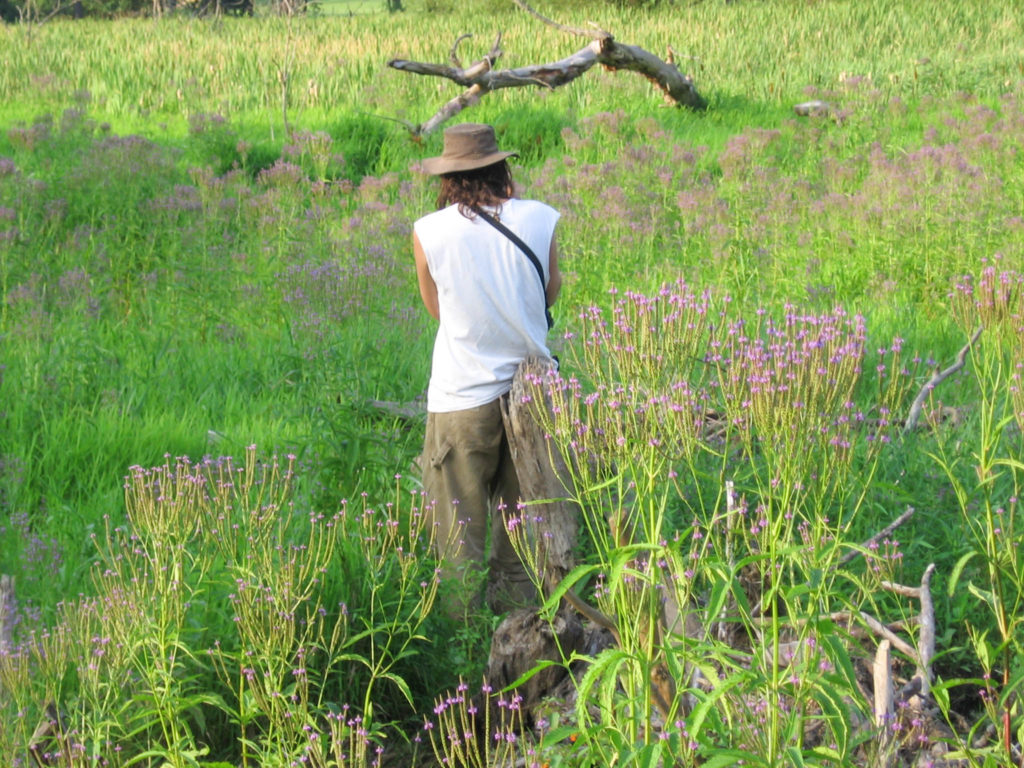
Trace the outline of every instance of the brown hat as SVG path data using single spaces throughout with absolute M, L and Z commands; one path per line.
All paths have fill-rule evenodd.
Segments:
M 486 124 L 467 123 L 454 126 L 445 130 L 442 156 L 427 158 L 422 161 L 422 167 L 428 174 L 438 175 L 472 170 L 485 167 L 499 162 L 511 156 L 518 156 L 516 152 L 499 151 L 493 127 Z

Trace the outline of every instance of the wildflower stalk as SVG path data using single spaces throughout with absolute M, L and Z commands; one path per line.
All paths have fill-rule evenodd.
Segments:
M 594 562 L 569 577 L 568 589 L 596 574 L 594 597 L 603 613 L 615 618 L 617 647 L 598 658 L 581 682 L 579 701 L 601 701 L 600 724 L 582 704 L 576 716 L 590 727 L 587 743 L 601 755 L 611 741 L 653 747 L 670 733 L 665 726 L 693 706 L 689 680 L 699 671 L 725 702 L 733 700 L 733 686 L 757 693 L 759 705 L 738 704 L 754 716 L 744 744 L 768 765 L 779 765 L 802 739 L 801 718 L 838 684 L 833 671 L 844 655 L 840 646 L 817 643 L 819 621 L 831 612 L 841 546 L 896 426 L 894 416 L 914 380 L 901 359 L 901 339 L 877 350 L 871 392 L 864 372 L 868 361 L 865 321 L 840 309 L 814 315 L 789 305 L 780 320 L 760 310 L 752 320 L 733 316 L 730 302 L 695 294 L 681 281 L 649 297 L 631 293 L 614 300 L 611 323 L 598 307 L 584 311 L 571 355 L 581 368 L 579 376 L 555 376 L 535 385 L 532 403 L 549 402 L 551 413 L 536 413 L 570 470 Z M 711 630 L 729 605 L 752 650 L 746 669 L 734 659 Z M 735 482 L 745 500 L 739 506 L 724 492 L 724 476 Z M 742 593 L 740 571 L 754 571 L 752 595 Z M 654 684 L 670 668 L 671 685 Z M 681 509 L 693 515 L 689 526 L 681 525 Z M 686 741 L 703 738 L 698 728 Z M 855 404 L 868 396 L 871 408 Z M 706 615 L 696 606 L 708 601 Z
M 1017 420 L 1020 407 L 1021 335 L 1024 331 L 1024 273 L 1001 268 L 998 258 L 975 275 L 963 276 L 951 292 L 952 311 L 962 331 L 969 335 L 979 325 L 985 329 L 971 368 L 978 386 L 978 439 L 971 457 L 971 472 L 961 472 L 960 460 L 941 444 L 935 458 L 950 480 L 972 548 L 962 557 L 950 586 L 951 592 L 969 559 L 980 556 L 986 585 L 969 584 L 970 591 L 990 610 L 999 637 L 992 647 L 985 632 L 971 627 L 972 644 L 984 671 L 983 702 L 989 718 L 1000 734 L 997 753 L 1001 761 L 1013 762 L 1013 743 L 1015 702 L 1020 696 L 1014 693 L 1024 675 L 1015 669 L 1015 662 L 1024 652 L 1020 631 L 1024 624 L 1024 558 L 1020 553 L 1024 530 L 1018 518 L 1018 501 L 1024 479 L 1024 465 L 1006 428 Z M 968 752 L 973 764 L 977 759 Z
M 441 764 L 458 768 L 485 768 L 518 764 L 517 760 L 527 761 L 532 755 L 532 748 L 524 737 L 522 698 L 514 692 L 495 692 L 485 680 L 476 696 L 470 695 L 468 686 L 461 679 L 455 690 L 437 698 L 434 710 L 436 723 L 426 719 L 424 726 L 436 757 Z

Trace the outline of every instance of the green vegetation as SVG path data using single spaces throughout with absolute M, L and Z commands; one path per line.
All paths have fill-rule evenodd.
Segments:
M 458 118 L 495 123 L 501 145 L 519 149 L 523 189 L 560 209 L 566 285 L 555 313 L 565 406 L 549 425 L 557 449 L 600 459 L 576 480 L 589 526 L 573 586 L 622 622 L 619 645 L 580 684 L 592 701 L 498 753 L 567 766 L 675 758 L 683 764 L 901 765 L 931 736 L 908 720 L 872 732 L 870 706 L 852 673 L 875 642 L 855 642 L 837 615 L 862 610 L 885 621 L 910 620 L 916 605 L 882 589 L 883 580 L 917 584 L 930 563 L 938 634 L 934 699 L 970 765 L 1012 765 L 1024 740 L 1021 533 L 1024 210 L 1024 23 L 1009 3 L 944 2 L 941 13 L 902 4 L 777 1 L 625 9 L 602 3 L 539 10 L 580 27 L 593 18 L 623 41 L 662 54 L 670 44 L 711 105 L 705 114 L 670 108 L 642 77 L 595 70 L 559 90 L 512 89 L 493 93 Z M 418 300 L 408 243 L 412 220 L 431 209 L 434 187 L 413 166 L 441 149 L 439 134 L 415 142 L 399 121 L 422 123 L 459 90 L 454 84 L 387 69 L 388 58 L 444 62 L 458 34 L 465 63 L 486 53 L 500 29 L 507 67 L 557 60 L 584 44 L 492 1 L 446 12 L 440 3 L 406 3 L 406 13 L 205 19 L 175 18 L 0 25 L 0 477 L 0 573 L 17 577 L 12 647 L 0 656 L 0 750 L 5 763 L 28 764 L 27 737 L 57 709 L 62 723 L 40 747 L 59 765 L 287 765 L 302 756 L 315 765 L 368 765 L 387 756 L 410 763 L 449 743 L 419 733 L 441 690 L 480 676 L 494 617 L 476 615 L 457 625 L 433 614 L 433 564 L 420 539 L 416 458 L 423 427 L 372 407 L 372 400 L 412 402 L 427 385 L 432 327 Z M 652 708 L 651 677 L 663 657 L 648 626 L 667 583 L 677 604 L 732 616 L 740 652 L 715 637 L 691 638 L 671 655 L 674 680 L 701 669 L 705 686 L 678 686 L 666 712 Z M 930 393 L 922 428 L 903 435 L 902 420 L 933 369 L 950 365 L 979 325 L 985 327 L 964 368 Z M 632 495 L 636 538 L 611 539 L 601 525 Z M 884 542 L 841 560 L 910 505 L 918 513 Z M 830 103 L 828 116 L 796 118 L 792 105 L 814 98 Z M 435 705 L 442 719 L 466 714 L 458 691 Z M 603 431 L 590 443 L 572 432 L 582 423 Z M 915 664 L 897 653 L 897 674 L 911 678 Z M 764 613 L 743 588 L 759 583 Z M 792 642 L 810 650 L 786 660 Z

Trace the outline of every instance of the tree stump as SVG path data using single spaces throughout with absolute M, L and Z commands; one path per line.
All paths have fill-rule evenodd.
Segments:
M 534 403 L 535 391 L 529 382 L 544 380 L 556 370 L 554 361 L 530 357 L 520 364 L 515 375 L 509 397 L 503 404 L 503 417 L 511 454 L 519 481 L 521 498 L 527 505 L 531 533 L 535 537 L 538 553 L 538 563 L 543 564 L 543 590 L 545 599 L 572 570 L 581 510 L 570 497 L 571 479 L 562 457 L 549 445 L 544 428 L 535 417 L 536 407 L 549 408 L 547 403 Z
M 551 621 L 542 617 L 535 608 L 523 608 L 511 612 L 501 623 L 494 634 L 485 678 L 495 691 L 508 687 L 541 661 L 560 662 L 574 652 L 583 651 L 586 637 L 581 621 L 575 612 L 567 609 L 558 612 Z M 518 694 L 523 698 L 522 709 L 528 715 L 567 675 L 567 668 L 559 664 L 546 667 L 517 688 Z

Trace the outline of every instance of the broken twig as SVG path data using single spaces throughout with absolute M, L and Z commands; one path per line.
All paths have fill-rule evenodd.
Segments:
M 902 514 L 885 528 L 874 535 L 866 541 L 858 548 L 850 551 L 839 558 L 838 565 L 843 565 L 855 559 L 878 542 L 886 537 L 912 517 L 915 512 L 913 507 L 908 506 Z
M 922 410 L 925 401 L 939 384 L 951 375 L 964 367 L 967 355 L 982 333 L 984 327 L 979 327 L 968 342 L 959 352 L 954 363 L 942 371 L 936 370 L 922 388 L 912 403 L 902 431 L 904 435 L 916 429 Z

